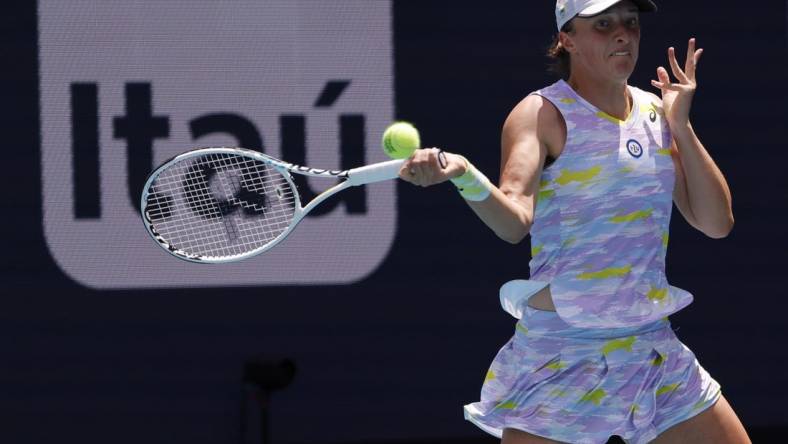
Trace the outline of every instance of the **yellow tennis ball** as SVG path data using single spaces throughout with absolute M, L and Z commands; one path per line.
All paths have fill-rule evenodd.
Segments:
M 382 144 L 384 150 L 388 156 L 394 159 L 405 159 L 411 156 L 415 150 L 420 149 L 420 139 L 418 131 L 414 126 L 406 122 L 396 122 L 388 127 L 383 133 Z

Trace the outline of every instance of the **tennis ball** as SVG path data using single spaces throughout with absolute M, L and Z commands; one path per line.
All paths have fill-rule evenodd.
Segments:
M 420 149 L 420 139 L 418 131 L 414 126 L 406 122 L 396 122 L 388 127 L 383 133 L 382 144 L 384 150 L 388 156 L 394 159 L 405 159 L 411 156 L 415 150 Z

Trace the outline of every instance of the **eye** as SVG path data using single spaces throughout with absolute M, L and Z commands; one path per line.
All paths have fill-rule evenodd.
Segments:
M 596 26 L 600 28 L 604 28 L 609 27 L 610 23 L 609 20 L 605 19 L 601 19 L 596 22 Z

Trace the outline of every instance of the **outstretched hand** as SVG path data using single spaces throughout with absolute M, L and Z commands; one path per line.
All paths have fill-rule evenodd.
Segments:
M 698 62 L 704 49 L 695 49 L 696 43 L 695 38 L 690 38 L 684 69 L 681 69 L 677 61 L 674 47 L 669 47 L 668 52 L 668 60 L 673 74 L 678 82 L 672 82 L 666 69 L 661 66 L 657 68 L 657 74 L 658 80 L 651 80 L 652 85 L 661 89 L 664 113 L 671 129 L 676 129 L 689 124 L 689 115 L 692 99 L 697 88 L 696 73 Z

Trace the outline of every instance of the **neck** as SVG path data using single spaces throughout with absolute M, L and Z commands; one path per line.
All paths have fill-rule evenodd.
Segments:
M 621 82 L 602 81 L 589 76 L 580 76 L 571 75 L 567 82 L 577 94 L 602 111 L 618 119 L 623 121 L 627 119 L 632 109 L 632 102 L 627 90 L 627 81 Z

